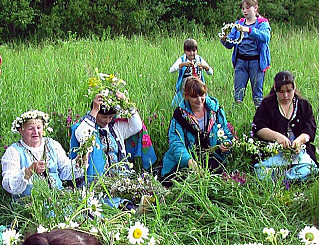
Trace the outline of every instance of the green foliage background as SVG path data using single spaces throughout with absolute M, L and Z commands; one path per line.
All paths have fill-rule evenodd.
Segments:
M 181 0 L 124 0 L 120 1 L 112 0 L 1 0 L 0 5 L 0 39 L 5 42 L 18 38 L 38 41 L 47 38 L 66 38 L 71 35 L 81 37 L 88 37 L 92 35 L 100 37 L 122 35 L 129 36 L 142 34 L 153 36 L 158 34 L 167 35 L 180 32 L 192 32 L 194 28 L 210 35 L 225 22 L 233 22 L 242 16 L 240 9 L 240 1 L 227 0 L 213 1 L 193 0 L 195 1 Z M 259 0 L 259 12 L 269 19 L 271 23 L 279 23 L 303 26 L 307 25 L 318 27 L 319 23 L 316 19 L 316 15 L 319 11 L 319 6 L 315 0 Z

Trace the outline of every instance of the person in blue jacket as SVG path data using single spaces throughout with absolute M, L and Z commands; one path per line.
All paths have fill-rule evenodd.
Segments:
M 186 79 L 183 95 L 184 99 L 180 102 L 179 106 L 175 109 L 173 117 L 171 121 L 168 135 L 169 137 L 169 148 L 163 158 L 162 176 L 168 176 L 180 168 L 195 168 L 201 163 L 196 161 L 199 152 L 197 148 L 204 149 L 208 149 L 214 146 L 218 146 L 217 149 L 210 158 L 208 163 L 210 170 L 221 173 L 222 168 L 221 163 L 225 160 L 225 156 L 229 150 L 229 144 L 232 138 L 231 133 L 227 126 L 228 125 L 225 114 L 217 99 L 212 97 L 207 96 L 207 86 L 197 77 L 192 76 Z
M 258 14 L 258 0 L 242 0 L 242 10 L 244 17 L 236 21 L 235 23 L 240 25 L 238 29 L 234 27 L 228 36 L 226 34 L 221 37 L 221 41 L 224 46 L 229 49 L 233 48 L 232 61 L 234 69 L 234 91 L 235 101 L 239 103 L 243 102 L 248 81 L 250 78 L 253 99 L 255 106 L 259 106 L 263 98 L 263 88 L 265 72 L 269 67 L 271 58 L 270 55 L 269 45 L 271 28 L 267 19 Z M 229 41 L 230 40 L 238 40 L 242 31 L 244 34 L 244 38 L 240 43 Z

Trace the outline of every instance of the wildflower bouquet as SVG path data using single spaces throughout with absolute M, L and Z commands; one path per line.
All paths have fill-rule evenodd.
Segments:
M 97 77 L 93 77 L 88 80 L 88 93 L 86 96 L 90 98 L 91 102 L 96 95 L 97 94 L 102 94 L 104 103 L 103 104 L 107 109 L 114 108 L 118 113 L 122 117 L 127 118 L 131 117 L 133 111 L 135 107 L 134 103 L 130 102 L 128 92 L 125 88 L 126 82 L 112 74 L 99 73 L 96 68 Z M 118 99 L 116 95 L 119 91 L 125 95 L 125 99 Z
M 102 186 L 106 187 L 112 197 L 119 197 L 127 199 L 131 201 L 136 204 L 140 202 L 141 198 L 146 195 L 153 197 L 157 195 L 165 194 L 167 191 L 161 184 L 157 179 L 157 178 L 152 175 L 145 172 L 141 174 L 137 174 L 133 169 L 130 174 L 125 175 L 118 173 L 112 176 L 107 176 L 103 177 L 102 182 L 103 182 Z

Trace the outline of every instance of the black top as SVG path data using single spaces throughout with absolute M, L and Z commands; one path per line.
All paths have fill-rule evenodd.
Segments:
M 315 146 L 309 143 L 314 141 L 316 130 L 316 124 L 311 105 L 306 99 L 300 98 L 295 94 L 295 106 L 292 117 L 288 119 L 281 115 L 278 107 L 278 103 L 276 95 L 274 94 L 263 99 L 262 104 L 258 107 L 253 120 L 253 130 L 255 137 L 258 130 L 264 128 L 268 128 L 275 131 L 280 133 L 288 137 L 288 128 L 290 127 L 294 134 L 296 138 L 301 134 L 304 133 L 308 134 L 310 137 L 310 141 L 306 143 L 306 151 L 317 164 L 318 165 L 315 154 Z

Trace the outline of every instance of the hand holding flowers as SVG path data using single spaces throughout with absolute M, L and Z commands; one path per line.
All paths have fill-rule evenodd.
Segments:
M 92 98 L 94 111 L 98 110 L 102 104 L 108 110 L 113 107 L 122 117 L 130 118 L 132 114 L 136 105 L 129 100 L 128 92 L 125 88 L 126 82 L 123 80 L 118 78 L 114 75 L 110 74 L 99 73 L 96 68 L 97 77 L 93 77 L 89 79 L 88 83 L 89 87 L 87 97 Z

